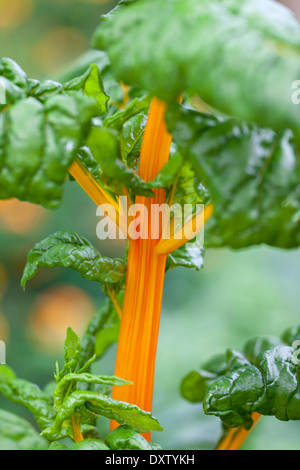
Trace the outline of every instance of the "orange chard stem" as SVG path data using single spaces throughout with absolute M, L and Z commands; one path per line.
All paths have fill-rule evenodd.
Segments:
M 75 443 L 77 443 L 83 441 L 84 439 L 79 426 L 76 419 L 75 414 L 73 414 L 72 417 L 72 424 L 74 433 L 74 437 Z
M 169 240 L 160 240 L 162 234 L 163 226 L 159 227 L 160 239 L 151 239 L 151 209 L 154 204 L 160 206 L 166 202 L 166 195 L 164 190 L 154 190 L 155 197 L 151 198 L 138 196 L 135 202 L 146 207 L 148 214 L 148 239 L 129 240 L 129 247 L 128 264 L 123 307 L 122 313 L 116 303 L 116 299 L 109 293 L 121 318 L 121 323 L 115 371 L 116 375 L 134 384 L 113 389 L 113 398 L 139 406 L 143 410 L 151 412 L 153 391 L 156 353 L 160 320 L 166 261 L 167 255 L 188 241 L 191 238 L 176 239 L 176 234 Z M 146 182 L 154 180 L 159 172 L 169 160 L 170 148 L 173 137 L 168 133 L 165 123 L 166 104 L 154 98 L 151 105 L 142 145 L 138 173 Z M 118 204 L 93 177 L 81 162 L 77 158 L 68 171 L 97 205 L 110 204 L 117 210 L 117 224 L 123 232 L 127 233 L 127 218 L 125 214 L 120 213 Z M 78 441 L 83 439 L 74 415 L 72 419 L 75 434 Z M 186 224 L 184 234 L 194 229 L 198 215 Z M 213 206 L 209 206 L 205 209 L 204 223 L 211 217 Z M 144 434 L 147 440 L 151 441 L 151 433 Z M 118 424 L 112 421 L 111 429 L 117 428 Z
M 149 198 L 140 196 L 136 197 L 136 204 L 142 204 L 146 206 L 148 211 L 148 239 L 129 240 L 129 246 L 128 265 L 121 324 L 116 361 L 115 375 L 133 383 L 132 385 L 113 388 L 113 398 L 134 404 L 146 411 L 152 412 L 152 402 L 156 354 L 162 302 L 166 260 L 166 255 L 161 255 L 154 253 L 159 240 L 151 239 L 151 205 L 156 204 L 163 205 L 166 201 L 166 195 L 164 190 L 154 190 L 155 197 Z M 167 105 L 154 98 L 151 105 L 142 145 L 138 173 L 147 182 L 153 180 L 168 161 L 172 137 L 167 131 L 164 118 Z M 144 437 L 150 441 L 152 436 L 148 433 Z M 112 422 L 111 429 L 117 427 L 118 423 Z
M 112 219 L 116 224 L 116 225 L 125 235 L 127 232 L 127 218 L 125 214 L 119 212 L 119 205 L 117 201 L 101 186 L 84 165 L 78 158 L 73 163 L 69 169 L 69 172 L 86 193 L 93 201 L 97 206 L 108 205 L 115 209 L 114 210 L 116 216 L 116 220 Z M 111 217 L 110 213 L 106 214 Z
M 261 418 L 261 415 L 257 413 L 253 413 L 252 417 L 253 421 L 253 424 L 249 431 L 242 427 L 236 428 L 229 431 L 219 444 L 216 450 L 221 451 L 231 451 L 240 450 L 240 449 L 258 422 Z
M 80 161 L 81 160 L 76 159 L 73 163 L 69 169 L 69 172 L 89 196 L 93 200 L 97 206 L 104 204 L 109 204 L 113 205 L 118 214 L 119 211 L 119 207 L 117 203 L 105 190 L 93 177 L 91 174 Z
M 121 319 L 122 315 L 122 310 L 118 301 L 115 295 L 111 290 L 107 284 L 105 285 L 109 296 L 115 308 L 120 319 Z

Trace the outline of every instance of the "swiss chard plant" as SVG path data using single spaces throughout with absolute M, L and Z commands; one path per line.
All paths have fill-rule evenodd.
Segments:
M 60 206 L 67 176 L 76 181 L 96 204 L 113 208 L 107 216 L 129 241 L 125 260 L 105 258 L 84 236 L 65 229 L 37 243 L 29 253 L 22 281 L 23 286 L 37 274 L 39 267 L 50 268 L 61 266 L 73 269 L 86 279 L 97 282 L 109 299 L 92 320 L 82 341 L 69 328 L 65 345 L 65 365 L 55 371 L 55 381 L 44 390 L 16 377 L 13 371 L 3 365 L 0 370 L 0 393 L 32 412 L 41 431 L 40 435 L 22 419 L 1 410 L 0 436 L 20 448 L 60 450 L 158 449 L 151 441 L 151 431 L 161 431 L 162 427 L 152 415 L 153 384 L 165 272 L 178 266 L 200 270 L 204 261 L 204 250 L 198 234 L 205 224 L 205 247 L 242 249 L 263 244 L 286 249 L 300 246 L 300 175 L 299 143 L 300 113 L 292 101 L 292 84 L 300 75 L 300 29 L 294 16 L 285 8 L 270 0 L 122 0 L 115 10 L 104 17 L 92 40 L 94 61 L 89 60 L 63 77 L 60 82 L 32 80 L 12 59 L 0 59 L 0 75 L 6 90 L 6 104 L 0 106 L 0 199 L 13 197 L 52 209 Z M 233 350 L 188 376 L 182 383 L 182 394 L 192 402 L 204 402 L 205 413 L 220 417 L 227 432 L 218 449 L 238 449 L 261 415 L 271 415 L 283 420 L 300 419 L 298 366 L 294 365 L 292 341 L 257 340 L 248 344 L 241 354 Z M 163 205 L 172 209 L 190 206 L 190 216 L 178 225 L 174 212 L 168 238 L 162 221 L 153 225 L 153 210 Z M 117 340 L 118 346 L 114 377 L 93 375 L 90 366 Z M 104 443 L 97 434 L 97 419 L 111 419 L 111 432 Z M 139 214 L 129 212 L 132 204 L 145 208 Z M 139 236 L 132 235 L 131 227 L 140 225 Z M 128 210 L 119 203 L 126 197 Z

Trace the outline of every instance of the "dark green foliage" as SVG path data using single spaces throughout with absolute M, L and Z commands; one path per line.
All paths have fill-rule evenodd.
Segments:
M 69 327 L 65 343 L 65 362 L 61 371 L 57 363 L 55 377 L 57 386 L 46 387 L 48 390 L 42 391 L 34 384 L 17 378 L 11 369 L 6 366 L 0 366 L 0 391 L 7 399 L 28 409 L 34 416 L 42 432 L 41 439 L 25 421 L 1 411 L 2 420 L 12 423 L 11 429 L 0 426 L 0 446 L 9 440 L 9 445 L 15 448 L 30 449 L 45 449 L 51 444 L 49 450 L 68 450 L 68 447 L 57 442 L 66 437 L 74 439 L 74 430 L 71 417 L 75 417 L 85 441 L 70 448 L 70 450 L 105 450 L 109 448 L 102 442 L 97 439 L 97 434 L 96 424 L 99 417 L 104 417 L 115 420 L 121 424 L 131 427 L 131 437 L 137 439 L 138 432 L 159 431 L 163 430 L 159 423 L 150 413 L 142 411 L 137 406 L 114 400 L 108 396 L 112 386 L 123 386 L 129 383 L 119 378 L 101 375 L 93 375 L 87 371 L 97 356 L 92 357 L 81 368 L 80 361 L 82 349 L 78 337 Z M 124 449 L 129 436 L 120 436 L 119 441 L 124 440 Z M 81 389 L 82 384 L 86 386 L 85 390 Z M 88 439 L 92 435 L 95 439 Z
M 137 84 L 163 100 L 174 101 L 185 90 L 198 93 L 208 104 L 228 114 L 276 128 L 291 127 L 297 131 L 300 127 L 300 119 L 297 107 L 292 104 L 292 84 L 299 76 L 299 60 L 300 30 L 297 20 L 286 8 L 271 0 L 150 0 L 140 0 L 109 15 L 99 27 L 94 37 L 93 46 L 107 50 L 112 63 L 112 69 L 118 78 L 129 84 Z
M 43 205 L 48 208 L 56 208 L 61 202 L 64 184 L 68 170 L 84 140 L 88 133 L 92 117 L 97 114 L 101 102 L 104 108 L 103 98 L 104 93 L 100 88 L 101 83 L 97 67 L 91 67 L 85 75 L 77 80 L 77 86 L 74 82 L 65 88 L 57 82 L 48 81 L 41 83 L 35 80 L 30 80 L 15 62 L 9 59 L 0 59 L 0 75 L 6 87 L 6 105 L 0 105 L 0 198 L 5 199 L 12 197 Z M 97 101 L 85 95 L 84 91 L 92 96 L 96 95 Z M 83 91 L 78 90 L 82 86 Z
M 205 414 L 218 416 L 227 427 L 234 428 L 242 425 L 248 429 L 252 424 L 251 414 L 255 412 L 266 416 L 274 416 L 278 419 L 284 421 L 300 419 L 299 368 L 293 343 L 297 338 L 297 329 L 293 329 L 283 335 L 283 340 L 267 337 L 253 339 L 246 344 L 242 352 L 229 349 L 225 355 L 221 356 L 197 371 L 192 371 L 183 381 L 181 385 L 182 395 L 191 402 L 203 402 Z M 288 337 L 288 345 L 283 342 Z
M 106 283 L 111 284 L 118 283 L 124 279 L 126 269 L 126 265 L 121 259 L 110 259 L 101 256 L 88 240 L 69 230 L 64 230 L 56 233 L 37 244 L 29 253 L 22 280 L 22 286 L 25 287 L 27 281 L 36 275 L 39 266 L 52 268 L 59 266 L 71 268 L 77 271 L 86 279 L 100 283 Z
M 214 214 L 212 220 L 206 225 L 206 247 L 218 247 L 229 246 L 233 248 L 242 248 L 263 243 L 282 248 L 291 248 L 299 246 L 300 242 L 299 222 L 300 218 L 299 208 L 300 196 L 299 173 L 299 161 L 293 134 L 289 130 L 278 133 L 268 129 L 260 129 L 253 125 L 242 123 L 234 119 L 225 119 L 200 113 L 198 111 L 179 107 L 169 110 L 167 118 L 168 124 L 181 153 L 190 163 L 195 172 L 197 179 L 207 186 L 214 205 Z

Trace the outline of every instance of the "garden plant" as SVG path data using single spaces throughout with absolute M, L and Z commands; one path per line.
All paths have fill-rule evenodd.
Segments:
M 86 238 L 65 227 L 36 244 L 29 252 L 21 283 L 23 287 L 43 268 L 65 267 L 75 270 L 84 278 L 99 285 L 108 298 L 91 321 L 82 340 L 69 328 L 66 334 L 64 365 L 56 364 L 55 379 L 43 389 L 16 376 L 8 366 L 0 365 L 0 393 L 10 400 L 28 409 L 36 419 L 40 434 L 24 419 L 0 409 L 0 435 L 25 449 L 48 450 L 159 450 L 150 433 L 164 430 L 152 409 L 155 366 L 165 273 L 178 267 L 200 270 L 204 267 L 203 229 L 205 224 L 205 247 L 240 250 L 259 245 L 267 245 L 285 250 L 300 246 L 300 170 L 299 147 L 300 111 L 295 102 L 295 81 L 300 79 L 300 26 L 290 11 L 272 0 L 122 0 L 115 9 L 103 18 L 92 39 L 92 52 L 79 60 L 78 66 L 56 81 L 31 79 L 11 58 L 0 58 L 1 85 L 5 87 L 6 101 L 0 107 L 0 199 L 16 198 L 53 210 L 61 206 L 65 182 L 68 178 L 80 186 L 96 205 L 110 207 L 104 220 L 107 230 L 114 226 L 119 236 L 129 239 L 125 259 L 111 259 L 103 256 Z M 281 338 L 251 338 L 241 351 L 231 349 L 186 375 L 181 384 L 182 397 L 193 403 L 203 403 L 205 413 L 221 419 L 225 433 L 215 448 L 222 450 L 239 450 L 261 416 L 274 416 L 281 421 L 300 420 L 299 362 L 297 352 L 300 328 L 286 330 Z M 93 365 L 115 341 L 118 345 L 114 376 L 92 374 Z M 105 441 L 100 441 L 96 422 L 104 417 L 110 420 L 110 432 Z M 155 217 L 161 207 L 170 208 L 169 236 L 165 237 L 165 217 Z M 188 205 L 189 216 L 177 221 L 176 211 Z M 129 212 L 133 204 L 141 208 L 136 213 Z M 121 204 L 125 197 L 129 211 Z

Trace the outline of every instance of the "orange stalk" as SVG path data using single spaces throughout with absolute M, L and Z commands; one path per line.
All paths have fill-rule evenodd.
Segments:
M 156 204 L 164 204 L 166 200 L 165 190 L 154 190 L 155 197 L 149 198 L 138 196 L 135 204 L 144 204 L 148 211 L 148 239 L 130 240 L 127 273 L 122 316 L 116 361 L 115 374 L 120 377 L 133 383 L 133 385 L 113 388 L 113 398 L 134 404 L 146 411 L 152 412 L 152 402 L 156 353 L 159 329 L 166 261 L 166 255 L 161 255 L 154 253 L 159 240 L 152 240 L 150 236 L 151 226 L 151 205 Z M 155 179 L 158 173 L 168 161 L 172 137 L 167 131 L 164 119 L 166 105 L 157 99 L 153 99 L 151 105 L 142 145 L 138 173 L 146 182 Z M 111 429 L 116 427 L 118 423 L 112 422 Z M 148 433 L 145 437 L 150 441 L 152 436 Z
M 87 194 L 93 201 L 97 206 L 106 205 L 111 206 L 114 210 L 114 217 L 109 213 L 106 214 L 112 218 L 117 227 L 126 235 L 127 233 L 127 215 L 120 212 L 119 204 L 96 180 L 78 158 L 73 163 L 69 169 L 69 172 Z
M 242 427 L 236 428 L 229 431 L 227 435 L 221 441 L 216 450 L 221 451 L 230 451 L 239 450 L 242 446 L 258 422 L 261 418 L 261 415 L 257 413 L 253 413 L 252 417 L 253 421 L 253 424 L 249 431 Z
M 91 174 L 80 161 L 81 160 L 76 159 L 73 163 L 69 169 L 69 172 L 82 188 L 95 203 L 98 206 L 105 204 L 110 204 L 115 208 L 117 215 L 119 212 L 119 206 L 110 194 L 95 180 Z
M 75 414 L 73 414 L 72 417 L 72 424 L 74 433 L 74 437 L 75 443 L 77 443 L 83 441 L 84 439 L 79 426 L 76 419 Z

